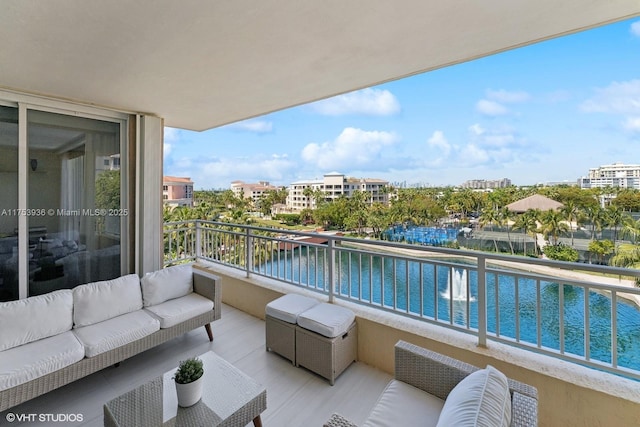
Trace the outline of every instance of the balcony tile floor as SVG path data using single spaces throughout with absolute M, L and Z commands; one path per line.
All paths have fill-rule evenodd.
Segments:
M 212 350 L 267 387 L 267 409 L 262 415 L 263 426 L 280 427 L 305 427 L 320 426 L 334 412 L 340 413 L 361 425 L 391 376 L 381 371 L 359 362 L 352 365 L 337 379 L 333 387 L 324 379 L 302 368 L 296 368 L 288 361 L 275 354 L 265 351 L 265 339 L 264 322 L 230 306 L 224 305 L 221 319 L 211 324 L 215 338 L 213 344 L 208 341 L 204 328 L 200 328 L 141 354 L 122 362 L 118 368 L 111 367 L 13 408 L 0 414 L 0 425 L 42 426 L 48 423 L 6 423 L 6 413 L 27 414 L 82 414 L 83 421 L 71 423 L 58 422 L 50 424 L 57 426 L 84 426 L 97 427 L 103 425 L 103 403 L 175 367 L 180 360 Z

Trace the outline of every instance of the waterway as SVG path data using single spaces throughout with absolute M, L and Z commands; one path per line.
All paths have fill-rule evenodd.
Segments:
M 402 260 L 394 260 L 380 256 L 351 256 L 340 250 L 336 267 L 336 275 L 341 294 L 380 305 L 383 301 L 385 308 L 392 308 L 426 316 L 448 322 L 453 318 L 454 323 L 463 327 L 477 328 L 477 273 L 460 264 L 435 265 Z M 520 278 L 517 282 L 519 303 L 517 308 L 515 294 L 516 282 L 512 274 L 487 275 L 487 319 L 489 332 L 516 339 L 516 324 L 519 323 L 519 341 L 537 344 L 539 334 L 542 347 L 560 349 L 560 284 L 555 282 L 540 282 L 539 298 L 535 280 Z M 584 298 L 588 298 L 590 359 L 611 363 L 611 299 L 600 293 L 590 292 L 586 295 L 582 288 L 564 284 L 563 288 L 564 312 L 563 328 L 565 352 L 585 356 Z M 313 287 L 324 288 L 327 269 L 322 252 L 298 248 L 288 252 L 286 260 L 281 255 L 280 260 L 263 264 L 260 268 L 262 273 Z M 620 299 L 617 303 L 617 326 L 618 365 L 640 371 L 640 311 L 634 304 Z M 538 328 L 538 306 L 540 310 Z

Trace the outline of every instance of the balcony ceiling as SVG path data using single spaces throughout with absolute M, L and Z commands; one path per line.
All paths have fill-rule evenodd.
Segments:
M 154 114 L 164 118 L 166 126 L 202 130 L 438 68 L 639 15 L 639 0 L 496 0 L 488 1 L 466 0 L 447 1 L 437 0 L 334 0 L 312 1 L 288 0 L 221 0 L 217 1 L 129 0 L 92 1 L 80 0 L 25 0 L 3 3 L 0 24 L 0 87 L 84 102 L 127 111 Z

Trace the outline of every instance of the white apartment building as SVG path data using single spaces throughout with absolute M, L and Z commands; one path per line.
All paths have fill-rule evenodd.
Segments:
M 357 190 L 368 193 L 370 203 L 378 202 L 387 204 L 389 200 L 389 195 L 384 192 L 382 188 L 388 186 L 389 182 L 381 179 L 347 177 L 343 174 L 337 172 L 333 172 L 324 175 L 323 180 L 311 180 L 299 181 L 292 183 L 289 187 L 289 194 L 287 198 L 287 207 L 294 211 L 300 211 L 306 208 L 312 209 L 316 207 L 316 201 L 313 195 L 308 194 L 307 188 L 314 192 L 321 191 L 324 193 L 324 200 L 331 201 L 337 199 L 342 196 L 350 197 Z
M 505 188 L 511 186 L 511 180 L 507 178 L 496 180 L 491 180 L 477 179 L 465 181 L 461 186 L 462 188 L 479 189 L 484 189 Z
M 260 181 L 257 183 L 246 183 L 242 181 L 233 181 L 230 187 L 236 197 L 243 199 L 251 199 L 254 206 L 258 200 L 264 196 L 267 191 L 275 191 L 281 188 L 273 185 L 266 181 Z
M 609 165 L 605 165 L 595 168 L 590 168 L 587 177 L 582 177 L 578 179 L 578 183 L 581 188 L 595 188 L 614 187 L 634 189 L 640 189 L 640 165 L 636 164 L 625 165 L 619 162 Z

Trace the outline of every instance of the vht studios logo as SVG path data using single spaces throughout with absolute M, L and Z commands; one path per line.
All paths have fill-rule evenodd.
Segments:
M 6 414 L 6 420 L 11 423 L 16 422 L 33 422 L 52 423 L 63 422 L 67 423 L 72 422 L 83 422 L 83 414 L 66 414 L 58 413 L 60 414 L 46 413 L 16 413 L 10 412 Z

